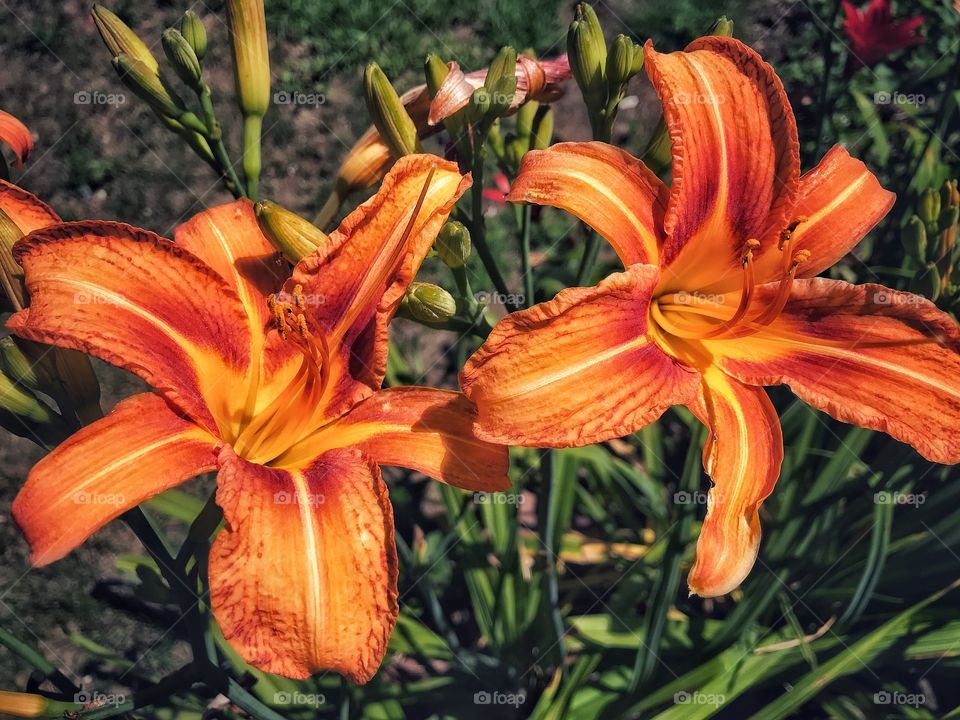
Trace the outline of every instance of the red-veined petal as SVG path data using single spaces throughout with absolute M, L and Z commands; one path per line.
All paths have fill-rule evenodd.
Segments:
M 619 148 L 599 142 L 557 144 L 545 150 L 529 152 L 524 156 L 519 173 L 507 198 L 514 202 L 527 202 L 561 208 L 575 215 L 593 228 L 613 246 L 625 267 L 638 263 L 657 264 L 659 256 L 659 245 L 663 238 L 663 220 L 669 189 L 639 160 Z
M 881 431 L 915 447 L 925 458 L 942 463 L 960 463 L 960 331 L 953 319 L 919 296 L 890 290 L 880 285 L 854 285 L 824 278 L 796 280 L 790 299 L 779 319 L 762 332 L 747 339 L 711 343 L 714 357 L 724 370 L 746 382 L 764 385 L 787 383 L 802 400 L 842 421 Z M 759 292 L 772 295 L 776 288 L 766 287 Z
M 24 161 L 28 160 L 33 147 L 33 140 L 29 129 L 13 115 L 0 110 L 0 141 L 8 146 L 15 153 L 15 164 L 18 169 L 22 169 Z
M 80 430 L 35 465 L 12 506 L 13 515 L 31 545 L 31 563 L 36 566 L 45 565 L 63 557 L 105 524 L 147 499 L 216 467 L 214 447 L 218 440 L 204 430 L 173 412 L 163 399 L 152 393 L 143 393 L 121 401 L 107 416 Z
M 357 447 L 381 465 L 394 465 L 413 469 L 460 488 L 475 491 L 501 491 L 509 488 L 507 447 L 480 440 L 474 433 L 475 407 L 460 393 L 424 387 L 399 387 L 379 391 L 357 405 L 346 414 L 290 450 L 272 464 L 278 467 L 302 465 L 305 460 L 335 448 Z
M 573 288 L 562 291 L 553 300 L 510 315 L 499 322 L 482 347 L 467 362 L 460 378 L 465 394 L 478 407 L 478 435 L 496 442 L 539 447 L 580 446 L 628 434 L 659 417 L 670 406 L 689 402 L 698 388 L 698 375 L 666 355 L 647 335 L 649 301 L 659 273 L 655 266 L 634 265 L 623 272 L 611 275 L 594 288 Z
M 380 666 L 397 614 L 397 564 L 391 503 L 377 466 L 357 451 L 337 450 L 325 454 L 302 469 L 288 471 L 247 463 L 226 446 L 219 456 L 217 502 L 223 509 L 227 524 L 216 539 L 210 553 L 209 574 L 213 612 L 227 640 L 245 660 L 259 669 L 291 678 L 305 678 L 320 670 L 333 670 L 360 684 L 369 680 Z
M 330 385 L 337 392 L 352 384 L 357 386 L 338 402 L 347 406 L 370 394 L 370 390 L 379 388 L 386 368 L 387 325 L 453 206 L 470 184 L 470 176 L 461 176 L 455 164 L 431 155 L 414 155 L 401 158 L 388 173 L 377 193 L 348 216 L 331 235 L 332 253 L 307 256 L 296 267 L 285 288 L 291 293 L 296 285 L 302 284 L 310 333 L 324 333 L 336 366 L 329 371 L 343 380 Z M 414 220 L 412 215 L 425 188 L 423 203 Z M 406 232 L 413 219 L 412 230 Z
M 26 235 L 38 229 L 60 222 L 60 219 L 52 209 L 32 194 L 6 181 L 0 180 L 0 209 L 9 216 L 20 229 L 22 233 Z
M 739 284 L 741 261 L 747 241 L 755 238 L 765 245 L 776 242 L 779 232 L 785 225 L 797 191 L 799 172 L 799 147 L 794 116 L 780 79 L 755 51 L 735 39 L 711 36 L 696 40 L 683 52 L 657 54 L 649 41 L 645 47 L 646 69 L 662 103 L 672 145 L 672 179 L 669 204 L 664 222 L 666 235 L 662 252 L 665 289 L 677 290 Z
M 24 269 L 31 305 L 11 317 L 6 326 L 20 337 L 86 352 L 138 374 L 178 408 L 211 431 L 218 431 L 218 421 L 229 422 L 237 412 L 237 384 L 242 384 L 249 363 L 250 343 L 245 314 L 235 292 L 212 270 L 187 251 L 150 232 L 119 223 L 85 222 L 64 224 L 37 231 L 15 245 L 15 256 Z
M 709 434 L 703 453 L 704 466 L 713 481 L 708 497 L 708 507 L 696 548 L 696 560 L 687 580 L 692 592 L 705 597 L 719 596 L 730 592 L 742 582 L 754 565 L 760 545 L 761 532 L 758 511 L 762 502 L 773 491 L 783 459 L 783 440 L 778 416 L 764 389 L 746 385 L 725 375 L 715 367 L 705 369 L 701 397 L 690 407 L 708 428 Z

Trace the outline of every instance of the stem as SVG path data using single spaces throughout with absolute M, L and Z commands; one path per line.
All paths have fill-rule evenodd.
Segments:
M 261 144 L 262 116 L 258 115 L 245 116 L 243 134 L 243 167 L 246 180 L 247 192 L 248 197 L 255 202 L 258 198 L 259 182 L 261 171 Z
M 273 710 L 263 703 L 232 678 L 227 678 L 225 693 L 232 702 L 246 712 L 258 720 L 288 720 Z
M 523 305 L 527 307 L 531 306 L 535 301 L 534 292 L 534 285 L 530 260 L 530 243 L 532 208 L 529 204 L 521 206 L 514 206 L 519 217 L 521 232 L 520 242 L 521 250 L 521 268 L 524 292 Z
M 546 561 L 544 571 L 544 583 L 545 587 L 544 600 L 550 610 L 550 620 L 555 636 L 555 650 L 559 659 L 558 665 L 563 673 L 563 662 L 566 657 L 565 628 L 559 605 L 559 583 L 557 569 L 555 513 L 552 507 L 555 495 L 555 452 L 548 448 L 541 457 L 541 483 L 538 495 L 539 524 L 543 529 L 543 541 L 546 553 Z
M 202 90 L 198 94 L 205 122 L 209 130 L 207 140 L 214 155 L 215 160 L 220 167 L 221 176 L 228 190 L 237 198 L 245 196 L 245 190 L 235 171 L 222 139 L 222 128 L 214 113 L 210 88 L 205 83 Z
M 338 188 L 335 187 L 321 209 L 313 219 L 313 224 L 322 230 L 324 230 L 331 225 L 339 210 L 343 202 L 343 198 Z
M 830 38 L 831 34 L 830 27 L 834 22 L 841 6 L 840 0 L 835 0 L 830 16 L 830 25 L 824 24 L 821 32 L 822 50 L 824 62 L 823 72 L 818 100 L 818 109 L 819 117 L 815 139 L 815 148 L 814 157 L 815 161 L 820 157 L 823 137 L 826 125 L 827 111 L 827 102 L 829 95 L 829 84 L 835 56 Z
M 59 690 L 67 695 L 72 695 L 77 692 L 77 686 L 57 668 L 34 649 L 14 636 L 4 629 L 0 627 L 0 643 L 20 658 L 32 666 L 41 673 Z
M 84 720 L 100 720 L 125 714 L 137 709 L 156 704 L 171 697 L 177 691 L 191 687 L 195 682 L 199 682 L 196 669 L 190 664 L 165 677 L 160 682 L 141 691 L 135 692 L 130 699 L 120 704 L 102 707 L 79 713 L 78 717 Z
M 473 182 L 471 189 L 472 210 L 471 225 L 471 239 L 492 282 L 499 293 L 503 296 L 508 308 L 512 311 L 518 309 L 514 303 L 506 302 L 510 295 L 507 285 L 486 242 L 483 212 L 483 198 L 484 166 L 486 153 L 484 145 L 478 143 L 475 152 L 472 170 Z

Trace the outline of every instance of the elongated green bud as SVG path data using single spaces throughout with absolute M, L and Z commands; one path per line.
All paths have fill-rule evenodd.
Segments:
M 161 81 L 158 73 L 152 70 L 149 66 L 135 58 L 125 54 L 120 54 L 113 59 L 113 64 L 123 83 L 159 113 L 168 117 L 178 120 L 185 111 L 182 101 L 168 90 Z
M 227 0 L 226 4 L 234 62 L 236 86 L 242 112 L 246 116 L 263 116 L 269 107 L 270 97 L 270 70 L 265 16 L 263 0 Z
M 4 291 L 15 310 L 22 310 L 27 304 L 23 270 L 13 257 L 13 246 L 24 235 L 19 226 L 0 208 L 0 282 Z
M 14 380 L 4 373 L 0 372 L 0 408 L 36 423 L 42 424 L 51 421 L 53 417 L 51 410 L 45 405 L 30 391 L 17 385 Z
M 571 70 L 583 95 L 585 101 L 590 108 L 602 108 L 606 102 L 607 90 L 605 76 L 607 57 L 607 48 L 597 16 L 592 7 L 586 3 L 577 4 L 575 18 L 568 29 L 567 40 L 567 49 Z
M 716 36 L 733 37 L 734 23 L 725 16 L 721 16 L 710 27 L 706 34 L 709 36 Z
M 445 322 L 456 315 L 457 308 L 455 299 L 449 292 L 434 284 L 419 282 L 412 282 L 408 288 L 402 302 L 405 312 L 414 319 L 428 324 Z
M 304 257 L 311 254 L 329 242 L 329 236 L 307 220 L 271 201 L 259 201 L 254 207 L 256 217 L 261 230 L 274 246 L 278 248 L 287 260 L 294 264 Z
M 100 5 L 94 5 L 92 12 L 93 19 L 104 42 L 114 57 L 122 54 L 139 61 L 154 73 L 159 74 L 159 64 L 145 43 L 137 36 L 135 32 L 116 15 L 106 8 Z
M 460 268 L 465 265 L 471 254 L 472 245 L 469 231 L 464 224 L 458 221 L 449 221 L 443 226 L 436 239 L 434 247 L 441 260 L 452 269 Z
M 552 141 L 554 128 L 555 116 L 552 108 L 548 106 L 544 106 L 538 114 L 534 126 L 533 136 L 530 149 L 541 150 L 549 147 Z
M 528 101 L 521 106 L 517 111 L 516 116 L 516 133 L 518 137 L 528 142 L 533 132 L 533 126 L 540 104 L 535 101 Z
M 203 62 L 207 49 L 207 35 L 202 21 L 198 15 L 192 10 L 187 10 L 181 19 L 180 24 L 180 32 L 190 45 L 199 61 Z
M 918 263 L 923 264 L 926 260 L 927 247 L 928 243 L 925 225 L 919 217 L 914 214 L 908 221 L 901 231 L 901 241 L 906 253 Z
M 937 222 L 940 211 L 940 193 L 932 189 L 927 189 L 921 195 L 917 204 L 917 213 L 922 220 L 929 225 L 933 225 Z
M 51 379 L 44 371 L 45 367 L 42 363 L 36 363 L 32 357 L 28 356 L 13 337 L 0 338 L 0 358 L 4 372 L 17 383 L 32 390 L 40 390 L 46 386 L 48 387 Z
M 936 264 L 931 262 L 927 264 L 918 271 L 912 280 L 910 288 L 912 292 L 925 296 L 932 301 L 936 301 L 939 297 L 941 288 L 941 276 Z
M 162 43 L 167 59 L 183 82 L 198 93 L 203 91 L 204 85 L 200 61 L 192 46 L 177 29 L 166 29 L 162 35 Z
M 517 53 L 514 48 L 508 46 L 501 49 L 490 65 L 485 79 L 484 86 L 490 94 L 491 102 L 488 114 L 494 117 L 500 117 L 511 107 L 517 86 L 516 72 Z
M 417 129 L 394 88 L 377 63 L 369 63 L 364 72 L 364 88 L 368 110 L 381 137 L 390 149 L 393 156 L 397 158 L 418 152 Z
M 642 56 L 642 50 L 634 47 L 634 42 L 621 33 L 615 40 L 608 55 L 606 65 L 606 74 L 610 95 L 615 95 L 621 91 L 622 87 L 633 76 L 634 53 L 639 52 Z
M 960 219 L 960 208 L 953 206 L 947 206 L 941 211 L 938 223 L 940 231 L 947 230 L 958 223 L 958 219 Z
M 426 83 L 431 99 L 435 96 L 448 74 L 450 70 L 447 64 L 435 54 L 431 53 L 426 56 L 424 67 Z

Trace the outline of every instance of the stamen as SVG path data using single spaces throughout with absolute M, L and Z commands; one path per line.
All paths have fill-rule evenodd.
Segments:
M 746 242 L 747 250 L 743 258 L 744 281 L 741 290 L 740 300 L 737 309 L 731 317 L 702 336 L 702 339 L 714 338 L 725 333 L 734 328 L 747 313 L 753 296 L 755 285 L 755 277 L 753 259 L 754 250 L 760 247 L 759 240 L 751 239 Z
M 795 253 L 791 261 L 789 270 L 786 277 L 780 284 L 773 301 L 764 311 L 751 322 L 756 325 L 765 326 L 773 322 L 782 312 L 790 296 L 796 273 L 800 265 L 808 261 L 811 255 L 809 250 L 804 249 Z

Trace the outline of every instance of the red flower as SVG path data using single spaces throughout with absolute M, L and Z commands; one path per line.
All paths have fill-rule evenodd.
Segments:
M 490 188 L 484 189 L 482 194 L 485 199 L 490 202 L 501 205 L 507 204 L 506 197 L 510 190 L 510 183 L 508 178 L 502 173 L 498 173 L 494 178 L 495 188 Z
M 844 0 L 843 5 L 845 13 L 844 29 L 850 39 L 851 63 L 852 67 L 872 66 L 895 51 L 924 42 L 925 36 L 916 32 L 925 19 L 921 16 L 916 16 L 903 20 L 893 20 L 891 16 L 891 0 L 872 0 L 865 10 L 858 9 L 848 0 Z

